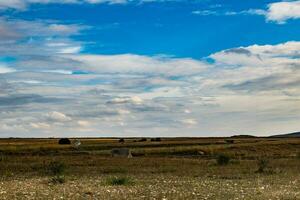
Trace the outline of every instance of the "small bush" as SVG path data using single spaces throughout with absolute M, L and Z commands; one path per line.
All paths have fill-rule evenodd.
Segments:
M 142 138 L 138 141 L 141 142 L 146 142 L 147 140 L 147 138 Z
M 127 185 L 132 183 L 133 182 L 129 179 L 131 178 L 125 177 L 112 177 L 108 179 L 107 182 L 109 185 L 118 186 L 123 185 Z
M 151 138 L 151 141 L 154 142 L 160 142 L 161 140 L 161 138 Z
M 120 140 L 119 138 L 119 143 L 124 143 L 125 141 L 122 137 Z
M 217 164 L 220 165 L 227 165 L 230 161 L 230 157 L 226 155 L 222 154 L 221 154 L 217 156 Z
M 50 179 L 50 183 L 55 184 L 62 184 L 66 182 L 65 177 L 61 175 L 57 176 L 55 176 Z
M 61 145 L 67 145 L 71 144 L 71 141 L 67 138 L 61 138 L 58 143 Z
M 56 162 L 51 162 L 48 167 L 48 170 L 51 174 L 56 176 L 64 174 L 66 167 L 64 163 L 55 161 Z
M 234 140 L 227 139 L 224 141 L 228 144 L 234 144 Z
M 267 166 L 268 168 L 269 161 L 265 159 L 259 159 L 257 162 L 257 164 L 258 168 L 256 172 L 258 173 L 262 173 L 266 172 Z

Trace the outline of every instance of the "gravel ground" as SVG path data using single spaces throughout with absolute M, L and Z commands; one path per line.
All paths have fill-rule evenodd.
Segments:
M 74 200 L 97 199 L 158 199 L 162 200 L 171 199 L 210 199 L 214 200 L 235 199 L 259 199 L 264 200 L 268 199 L 273 200 L 291 200 L 300 199 L 300 175 L 293 176 L 277 175 L 268 175 L 256 176 L 250 179 L 221 179 L 217 178 L 185 177 L 162 175 L 157 174 L 151 175 L 141 176 L 133 176 L 131 184 L 123 186 L 111 186 L 107 184 L 108 176 L 88 177 L 74 177 L 76 176 L 66 177 L 66 182 L 62 184 L 52 184 L 49 177 L 33 177 L 29 178 L 23 177 L 11 177 L 0 182 L 0 199 L 70 199 Z

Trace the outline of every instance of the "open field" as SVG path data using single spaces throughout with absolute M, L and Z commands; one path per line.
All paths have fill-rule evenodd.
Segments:
M 0 199 L 287 199 L 300 199 L 300 139 L 294 138 L 170 138 L 162 138 L 162 141 L 141 141 L 137 138 L 125 139 L 125 143 L 119 143 L 119 139 L 108 138 L 104 139 L 80 139 L 82 145 L 77 149 L 70 145 L 58 145 L 58 139 L 0 139 Z M 110 157 L 111 148 L 131 148 L 133 158 L 126 158 Z M 220 155 L 224 155 L 226 161 L 218 162 Z

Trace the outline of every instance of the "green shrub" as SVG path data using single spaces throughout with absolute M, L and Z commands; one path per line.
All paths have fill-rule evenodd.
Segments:
M 230 160 L 230 157 L 224 154 L 221 154 L 217 156 L 217 164 L 220 165 L 225 165 L 229 164 Z
M 52 162 L 51 162 L 48 167 L 48 171 L 53 175 L 56 176 L 64 174 L 66 167 L 64 163 L 56 161 Z
M 121 185 L 127 185 L 133 182 L 132 181 L 130 178 L 126 177 L 112 177 L 107 180 L 108 185 L 118 186 Z

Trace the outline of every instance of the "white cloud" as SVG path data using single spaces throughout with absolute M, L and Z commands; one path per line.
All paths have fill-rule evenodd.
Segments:
M 87 127 L 90 126 L 90 122 L 82 120 L 78 120 L 80 121 L 77 121 L 78 125 L 83 127 Z
M 13 9 L 24 10 L 31 4 L 80 4 L 84 3 L 95 4 L 105 3 L 116 4 L 123 4 L 129 2 L 126 0 L 0 0 L 0 9 Z
M 18 9 L 24 9 L 26 6 L 26 2 L 23 0 L 0 0 L 0 9 L 5 9 L 9 8 Z
M 108 102 L 108 103 L 115 104 L 122 104 L 127 103 L 138 104 L 142 104 L 143 102 L 143 101 L 140 97 L 136 96 L 132 96 L 134 97 L 118 97 L 113 99 L 109 101 Z
M 229 135 L 237 132 L 261 135 L 271 134 L 275 132 L 288 132 L 296 130 L 299 126 L 300 68 L 300 42 L 291 41 L 276 45 L 253 45 L 245 47 L 239 47 L 214 53 L 209 57 L 215 62 L 207 63 L 189 58 L 153 57 L 128 54 L 111 56 L 101 55 L 56 55 L 50 59 L 46 55 L 42 63 L 33 60 L 37 57 L 28 58 L 27 63 L 17 61 L 18 71 L 14 73 L 1 74 L 0 90 L 5 94 L 0 94 L 0 116 L 2 120 L 0 126 L 0 133 L 6 133 L 8 129 L 13 133 L 14 128 L 20 135 L 25 128 L 32 135 L 49 136 L 49 131 L 72 135 L 89 136 L 118 136 L 122 135 L 131 136 L 149 135 L 180 136 L 197 136 L 201 133 L 215 135 Z M 65 47 L 64 41 L 51 41 L 47 43 L 54 47 Z M 73 70 L 90 71 L 95 73 L 73 75 Z M 60 71 L 54 70 L 51 66 L 60 66 Z M 31 72 L 39 66 L 43 66 L 38 71 Z M 67 65 L 61 65 L 62 59 Z M 36 84 L 29 84 L 33 79 Z M 72 63 L 70 68 L 68 63 Z
M 217 11 L 209 10 L 194 10 L 196 11 L 192 11 L 192 14 L 204 16 L 214 15 L 218 15 L 218 12 Z
M 225 11 L 209 10 L 197 10 L 192 12 L 192 14 L 205 16 L 208 15 L 222 16 L 247 15 L 260 15 L 265 17 L 267 22 L 275 22 L 279 24 L 285 24 L 287 20 L 292 19 L 300 19 L 300 2 L 299 0 L 293 1 L 284 1 L 276 2 L 268 4 L 266 9 L 251 9 L 239 11 L 230 11 L 230 10 L 223 12 Z
M 49 129 L 51 126 L 50 125 L 46 123 L 40 123 L 42 122 L 38 123 L 30 123 L 30 125 L 32 128 L 39 129 Z
M 51 112 L 46 115 L 48 119 L 59 122 L 64 122 L 71 121 L 72 119 L 72 118 L 67 116 L 63 113 L 55 111 Z
M 299 19 L 300 17 L 300 1 L 284 1 L 282 2 L 278 2 L 269 4 L 268 9 L 266 15 L 266 19 L 269 21 L 274 21 L 278 23 L 285 23 L 286 20 L 291 19 Z
M 118 113 L 122 115 L 127 115 L 131 113 L 129 110 L 121 109 L 117 110 Z
M 298 0 L 296 1 L 284 1 L 272 3 L 268 4 L 267 8 L 266 10 L 258 9 L 250 9 L 245 11 L 237 12 L 228 12 L 228 15 L 244 14 L 259 15 L 265 16 L 266 20 L 267 21 L 271 21 L 275 22 L 279 24 L 285 24 L 287 20 L 292 19 L 299 19 L 300 17 L 300 1 Z
M 185 75 L 191 75 L 199 73 L 203 71 L 207 68 L 207 64 L 203 62 L 188 58 L 178 58 L 156 57 L 152 57 L 130 54 L 125 54 L 121 55 L 77 55 L 65 56 L 68 58 L 81 62 L 84 67 L 89 70 L 100 73 L 112 73 L 145 74 L 155 74 L 168 76 Z
M 181 120 L 182 123 L 188 125 L 197 125 L 198 123 L 199 122 L 195 119 L 189 118 L 187 119 L 185 119 Z
M 11 73 L 17 71 L 14 69 L 10 68 L 5 65 L 0 63 L 0 74 Z
M 63 48 L 58 51 L 58 53 L 65 54 L 76 54 L 80 52 L 82 48 L 81 46 L 76 46 L 72 47 L 69 47 Z
M 230 82 L 241 81 L 245 81 L 274 75 L 291 74 L 291 76 L 294 72 L 295 66 L 300 65 L 300 60 L 297 58 L 300 54 L 300 42 L 293 41 L 289 42 L 276 45 L 254 45 L 247 47 L 242 47 L 218 52 L 210 56 L 216 61 L 215 65 L 220 67 L 220 71 L 215 73 L 215 77 L 219 74 L 224 77 L 219 80 L 224 83 L 226 81 Z
M 30 37 L 48 37 L 48 38 L 60 36 L 67 36 L 79 34 L 79 32 L 89 27 L 78 24 L 62 24 L 54 23 L 51 21 L 40 21 L 36 20 L 34 21 L 14 19 L 9 19 L 2 17 L 0 17 L 0 35 L 2 39 L 6 39 L 2 37 L 11 38 L 17 38 L 15 39 Z

